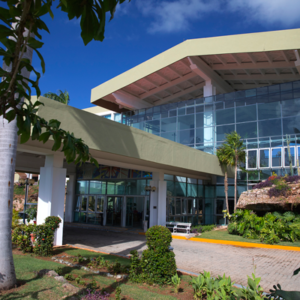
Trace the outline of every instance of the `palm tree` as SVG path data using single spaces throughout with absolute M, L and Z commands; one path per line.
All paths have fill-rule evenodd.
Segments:
M 68 105 L 70 100 L 69 92 L 65 90 L 65 92 L 63 92 L 60 90 L 59 89 L 57 94 L 52 92 L 45 93 L 43 96 L 47 98 L 52 99 L 61 103 Z
M 235 131 L 229 134 L 225 134 L 225 141 L 222 146 L 221 154 L 223 153 L 222 157 L 224 157 L 224 162 L 229 164 L 226 165 L 233 166 L 234 166 L 235 170 L 234 183 L 234 211 L 236 211 L 237 199 L 237 169 L 240 164 L 245 162 L 246 154 L 244 145 L 240 135 Z
M 228 192 L 228 176 L 227 167 L 233 165 L 232 158 L 228 156 L 228 152 L 225 148 L 229 146 L 227 144 L 223 144 L 222 146 L 217 149 L 217 156 L 219 160 L 221 165 L 224 169 L 225 176 L 224 179 L 224 188 L 226 204 L 226 209 L 229 214 Z

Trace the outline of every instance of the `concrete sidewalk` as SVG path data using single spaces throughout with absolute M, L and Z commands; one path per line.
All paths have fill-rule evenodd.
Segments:
M 213 277 L 225 274 L 238 284 L 247 285 L 247 275 L 251 276 L 255 268 L 257 277 L 261 277 L 261 286 L 267 291 L 279 282 L 284 290 L 290 290 L 299 291 L 300 275 L 292 276 L 294 270 L 300 267 L 300 252 L 257 248 L 244 248 L 226 245 L 214 244 L 184 240 L 173 239 L 172 245 L 176 258 L 177 268 L 197 273 L 204 271 L 202 270 L 210 271 Z M 66 227 L 64 233 L 64 244 L 69 244 L 75 246 L 103 252 L 121 255 L 128 255 L 131 250 L 137 250 L 140 254 L 146 247 L 146 241 L 145 236 L 131 233 L 127 231 L 122 232 L 102 231 L 87 229 Z

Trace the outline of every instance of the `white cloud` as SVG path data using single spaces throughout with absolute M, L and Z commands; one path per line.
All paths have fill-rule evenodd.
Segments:
M 256 21 L 263 24 L 268 24 L 279 23 L 285 27 L 293 25 L 299 23 L 300 19 L 300 0 L 228 0 L 228 6 L 229 10 L 244 14 L 248 19 L 252 21 Z
M 156 32 L 166 33 L 182 31 L 189 29 L 191 22 L 203 18 L 212 13 L 220 15 L 226 13 L 235 13 L 240 15 L 246 21 L 256 22 L 268 26 L 275 23 L 278 23 L 285 27 L 291 26 L 300 22 L 300 0 L 162 0 L 139 0 L 136 5 L 143 15 L 153 19 L 148 28 L 148 33 L 158 33 Z
M 187 0 L 165 1 L 142 0 L 137 3 L 139 9 L 143 15 L 148 16 L 154 17 L 154 21 L 150 25 L 148 29 L 149 33 L 164 32 L 168 33 L 171 32 L 180 31 L 188 29 L 191 21 L 202 17 L 209 12 L 218 10 L 220 1 L 216 0 Z

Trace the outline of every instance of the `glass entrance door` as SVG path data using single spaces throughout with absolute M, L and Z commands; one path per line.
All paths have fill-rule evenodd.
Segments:
M 144 207 L 145 197 L 126 197 L 126 226 L 130 227 L 143 228 L 144 212 Z
M 122 209 L 123 197 L 109 196 L 107 196 L 106 218 L 106 225 L 115 226 L 120 226 L 121 228 L 122 214 Z

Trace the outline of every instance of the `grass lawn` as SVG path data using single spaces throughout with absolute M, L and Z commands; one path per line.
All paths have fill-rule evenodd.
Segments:
M 12 290 L 0 293 L 0 300 L 30 299 L 43 299 L 47 300 L 70 299 L 74 292 L 67 291 L 60 282 L 56 281 L 53 277 L 43 276 L 45 277 L 38 277 L 37 272 L 43 269 L 49 269 L 56 270 L 60 268 L 62 272 L 62 277 L 69 273 L 74 279 L 80 275 L 85 284 L 78 284 L 73 280 L 68 282 L 81 289 L 75 296 L 80 299 L 93 280 L 96 281 L 98 291 L 104 289 L 112 296 L 108 299 L 115 299 L 115 291 L 118 285 L 122 289 L 121 296 L 121 300 L 138 300 L 142 299 L 165 300 L 173 300 L 177 299 L 186 300 L 193 298 L 193 292 L 192 288 L 189 284 L 190 280 L 190 276 L 181 276 L 182 281 L 179 294 L 175 294 L 172 286 L 158 287 L 160 286 L 151 286 L 144 284 L 135 284 L 131 283 L 126 279 L 118 280 L 110 278 L 74 268 L 54 262 L 49 258 L 41 258 L 28 254 L 15 254 L 20 252 L 15 251 L 14 260 L 19 287 Z M 62 248 L 55 251 L 54 255 L 64 254 L 75 256 L 79 254 L 85 257 L 93 257 L 101 255 L 106 260 L 113 262 L 117 260 L 123 264 L 129 265 L 131 260 L 119 258 L 115 256 L 102 254 L 89 251 L 69 248 Z
M 255 243 L 264 244 L 258 239 L 251 239 L 243 238 L 242 236 L 234 235 L 228 233 L 227 229 L 224 229 L 220 230 L 215 230 L 207 232 L 202 233 L 199 237 L 200 238 L 207 239 L 224 240 L 242 242 Z M 281 242 L 274 245 L 291 246 L 296 247 L 300 247 L 300 241 L 298 241 L 293 243 L 291 242 Z

